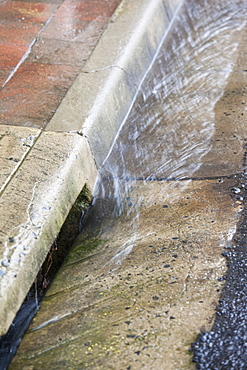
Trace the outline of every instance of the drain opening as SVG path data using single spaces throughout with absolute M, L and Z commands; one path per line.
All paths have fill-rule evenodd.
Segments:
M 40 269 L 38 274 L 15 318 L 6 334 L 0 337 L 0 367 L 2 370 L 6 370 L 15 354 L 23 336 L 36 312 L 38 311 L 41 300 L 43 296 L 68 253 L 74 241 L 80 232 L 82 227 L 82 221 L 92 202 L 92 196 L 86 185 L 85 185 L 77 198 L 68 215 L 59 233 L 51 247 L 49 252 L 43 264 Z

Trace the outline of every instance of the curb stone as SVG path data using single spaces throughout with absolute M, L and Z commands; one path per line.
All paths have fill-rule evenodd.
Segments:
M 169 28 L 175 13 L 182 1 L 138 0 L 133 4 L 133 0 L 126 0 L 121 3 L 113 16 L 112 20 L 83 69 L 72 86 L 45 130 L 64 132 L 77 131 L 87 137 L 94 157 L 98 167 L 102 165 L 123 122 L 130 109 L 141 84 L 155 57 L 159 47 Z
M 85 184 L 92 193 L 97 177 L 97 170 L 105 160 L 121 126 L 131 107 L 132 103 L 166 33 L 176 12 L 183 0 L 172 1 L 152 0 L 124 0 L 117 9 L 93 53 L 67 94 L 44 132 L 34 129 L 34 137 L 27 145 L 25 153 L 19 148 L 23 146 L 21 139 L 14 141 L 18 152 L 16 161 L 20 162 L 8 175 L 8 181 L 3 184 L 0 202 L 1 241 L 0 248 L 1 255 L 0 280 L 0 335 L 5 334 L 14 318 L 37 274 L 51 246 L 77 197 Z M 0 127 L 1 134 L 7 127 Z M 27 128 L 27 141 L 30 135 Z M 1 164 L 7 158 L 1 158 Z M 5 157 L 9 156 L 6 149 Z

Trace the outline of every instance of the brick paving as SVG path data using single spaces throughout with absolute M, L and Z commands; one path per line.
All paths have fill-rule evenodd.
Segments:
M 65 0 L 15 1 L 7 0 L 0 2 L 0 116 L 0 124 L 5 125 L 44 128 L 51 118 L 68 90 L 93 50 L 110 19 L 120 0 L 88 0 Z

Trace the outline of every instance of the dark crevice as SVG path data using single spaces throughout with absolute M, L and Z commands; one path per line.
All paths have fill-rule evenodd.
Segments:
M 5 370 L 9 365 L 16 352 L 22 337 L 27 329 L 33 317 L 39 308 L 39 305 L 44 294 L 61 265 L 68 253 L 74 241 L 81 231 L 82 224 L 82 220 L 88 209 L 91 203 L 92 198 L 90 193 L 86 186 L 85 186 L 79 195 L 64 223 L 47 256 L 24 302 L 18 312 L 8 332 L 4 336 L 0 337 L 0 369 Z
M 42 295 L 51 282 L 61 265 L 68 253 L 72 245 L 76 238 L 79 234 L 81 230 L 82 225 L 82 221 L 91 203 L 91 195 L 86 186 L 85 186 L 79 195 L 68 216 L 67 217 L 65 222 L 51 248 L 44 263 L 43 264 L 37 276 L 35 284 L 33 285 L 33 289 L 34 295 L 36 288 L 38 291 L 38 295 L 44 296 Z

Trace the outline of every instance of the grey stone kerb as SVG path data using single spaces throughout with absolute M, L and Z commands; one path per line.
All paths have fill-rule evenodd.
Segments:
M 65 132 L 77 131 L 87 138 L 98 167 L 102 164 L 108 153 L 115 137 L 129 110 L 141 83 L 151 65 L 160 44 L 169 28 L 171 21 L 181 1 L 177 0 L 172 1 L 158 0 L 126 0 L 121 3 L 114 15 L 106 31 L 101 38 L 94 52 L 64 99 L 58 110 L 48 125 L 47 130 Z
M 7 127 L 1 128 L 9 138 L 15 136 L 14 140 L 19 142 L 18 135 L 26 137 L 27 147 L 18 165 L 7 177 L 0 191 L 0 257 L 1 261 L 0 274 L 0 336 L 6 332 L 32 284 L 51 246 L 77 197 L 85 184 L 92 192 L 97 176 L 97 171 L 106 158 L 117 135 L 132 105 L 133 101 L 167 31 L 183 0 L 124 0 L 117 9 L 94 51 L 68 92 L 44 132 L 36 129 Z

